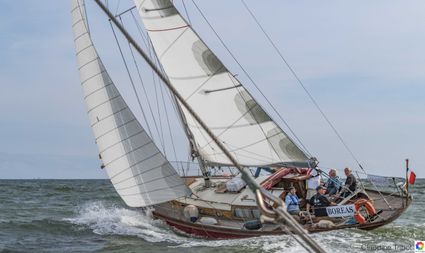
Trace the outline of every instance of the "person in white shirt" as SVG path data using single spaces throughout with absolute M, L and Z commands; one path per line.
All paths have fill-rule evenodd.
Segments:
M 321 174 L 315 169 L 314 168 L 310 176 L 310 177 L 307 181 L 307 199 L 309 199 L 316 194 L 316 188 L 321 185 Z

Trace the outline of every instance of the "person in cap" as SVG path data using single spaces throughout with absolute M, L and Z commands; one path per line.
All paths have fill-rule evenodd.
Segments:
M 298 196 L 296 195 L 296 191 L 295 187 L 291 186 L 289 189 L 289 191 L 285 198 L 285 205 L 286 203 L 288 213 L 292 214 L 293 215 L 297 215 L 300 213 L 300 209 L 299 206 L 300 202 Z
M 313 206 L 314 214 L 316 217 L 327 216 L 326 207 L 333 205 L 337 205 L 333 202 L 329 201 L 327 197 L 324 195 L 326 191 L 326 188 L 322 186 L 318 186 L 316 189 L 316 194 L 310 199 L 308 204 L 307 205 L 307 211 L 310 211 L 310 207 Z

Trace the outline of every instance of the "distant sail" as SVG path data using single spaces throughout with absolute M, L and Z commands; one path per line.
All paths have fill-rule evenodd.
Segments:
M 116 190 L 128 206 L 137 207 L 149 206 L 192 194 L 191 192 L 171 165 L 159 150 L 130 110 L 112 81 L 101 61 L 94 46 L 88 31 L 83 0 L 72 0 L 73 29 L 81 81 L 91 126 L 93 130 L 100 153 L 101 159 L 109 177 Z
M 256 166 L 278 164 L 296 164 L 303 167 L 308 166 L 308 158 L 269 116 L 248 92 L 228 70 L 181 16 L 170 0 L 135 0 L 136 6 L 141 16 L 156 53 L 169 79 L 172 84 L 232 154 L 236 157 L 240 164 L 248 166 Z M 194 136 L 201 156 L 207 161 L 213 164 L 231 164 L 227 158 L 188 112 L 182 108 L 190 130 Z

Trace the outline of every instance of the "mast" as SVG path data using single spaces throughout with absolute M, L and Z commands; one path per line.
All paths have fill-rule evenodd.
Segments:
M 204 182 L 204 186 L 206 187 L 210 187 L 210 181 L 209 172 L 207 167 L 200 153 L 196 142 L 192 132 L 188 125 L 187 120 L 174 94 L 171 94 L 173 100 L 172 102 L 174 103 L 177 110 L 178 117 L 183 126 L 184 131 L 189 142 L 190 154 L 193 159 L 196 158 L 198 162 L 200 170 L 203 176 Z M 163 69 L 160 61 L 159 60 L 155 50 L 153 50 L 153 53 L 156 58 L 158 62 L 158 64 L 161 68 L 161 69 L 163 73 Z
M 314 251 L 315 252 L 323 253 L 325 252 L 308 234 L 301 226 L 286 210 L 285 205 L 281 200 L 260 187 L 258 183 L 254 179 L 247 169 L 241 166 L 238 162 L 219 139 L 213 133 L 204 122 L 196 113 L 169 81 L 156 66 L 142 49 L 120 23 L 108 9 L 100 0 L 94 0 L 98 5 L 123 34 L 129 42 L 143 58 L 175 96 L 176 98 L 205 131 L 208 135 L 220 149 L 230 162 L 240 171 L 242 178 L 256 195 L 257 202 L 263 214 L 261 218 L 280 223 L 284 222 L 308 245 L 300 244 L 310 252 Z M 266 207 L 264 203 L 263 196 L 278 204 L 278 207 L 271 210 Z M 300 240 L 294 236 L 293 238 L 298 241 Z M 291 234 L 293 232 L 289 230 L 287 232 Z
M 178 112 L 179 118 L 183 125 L 184 131 L 189 141 L 191 151 L 191 155 L 192 157 L 197 159 L 204 181 L 204 186 L 206 187 L 210 187 L 211 183 L 210 182 L 209 172 L 197 147 L 197 145 L 192 133 L 189 127 L 188 127 L 186 119 L 179 105 L 178 104 L 176 97 L 172 94 L 173 100 L 175 104 Z

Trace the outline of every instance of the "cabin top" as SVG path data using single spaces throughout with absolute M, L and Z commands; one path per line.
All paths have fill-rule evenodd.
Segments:
M 204 187 L 204 178 L 200 177 L 192 178 L 186 178 L 186 182 L 194 194 L 190 197 L 183 197 L 178 200 L 187 204 L 193 204 L 197 206 L 202 206 L 208 208 L 213 208 L 225 210 L 231 210 L 231 206 L 237 206 L 256 207 L 257 205 L 255 195 L 249 187 L 245 186 L 237 192 L 233 191 L 227 191 L 225 186 L 227 182 L 239 177 L 213 177 L 210 179 L 211 183 L 211 187 Z M 310 176 L 306 170 L 300 169 L 281 168 L 271 175 L 261 175 L 254 180 L 274 195 L 281 198 L 284 197 L 289 186 L 295 186 L 299 191 L 302 198 L 304 194 L 304 183 Z

